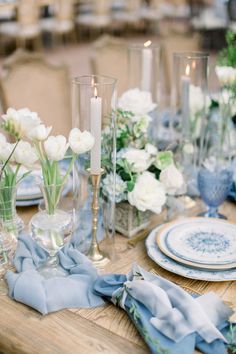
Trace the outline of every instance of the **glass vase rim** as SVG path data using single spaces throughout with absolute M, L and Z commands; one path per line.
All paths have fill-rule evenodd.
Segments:
M 181 51 L 179 52 L 174 52 L 173 54 L 174 58 L 178 58 L 195 59 L 204 59 L 202 58 L 208 59 L 210 55 L 209 54 L 208 52 L 194 51 Z
M 93 74 L 91 75 L 80 75 L 73 78 L 72 81 L 73 84 L 77 84 L 83 86 L 87 86 L 92 87 L 97 86 L 95 87 L 102 86 L 114 86 L 117 82 L 117 78 L 111 77 L 112 76 L 101 75 L 97 75 Z M 99 80 L 105 80 L 102 82 L 92 82 L 93 77 L 95 80 L 96 78 Z M 88 79 L 90 79 L 90 83 L 89 81 L 82 81 Z
M 9 189 L 17 189 L 19 184 L 21 183 L 18 181 L 17 181 L 15 185 L 11 186 L 1 186 L 0 184 L 0 190 Z
M 160 51 L 161 47 L 160 44 L 155 43 L 151 43 L 149 46 L 145 47 L 144 44 L 144 43 L 130 43 L 128 46 L 128 48 L 129 50 L 134 49 L 140 50 L 145 49 L 159 49 Z

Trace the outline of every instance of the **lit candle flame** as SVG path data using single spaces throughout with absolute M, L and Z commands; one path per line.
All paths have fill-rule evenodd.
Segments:
M 97 89 L 98 88 L 94 87 L 94 97 L 97 98 L 98 96 Z
M 196 67 L 196 63 L 195 59 L 192 63 L 192 68 L 195 69 Z
M 95 82 L 94 81 L 94 77 L 92 77 L 91 82 L 91 86 L 94 87 Z
M 146 48 L 150 46 L 152 42 L 149 40 L 144 43 L 144 47 Z
M 188 75 L 189 77 L 190 71 L 190 67 L 189 63 L 186 67 L 185 73 L 187 77 Z

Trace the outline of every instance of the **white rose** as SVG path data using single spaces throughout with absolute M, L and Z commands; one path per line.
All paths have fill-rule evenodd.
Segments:
M 158 181 L 152 173 L 147 171 L 138 177 L 135 186 L 132 192 L 128 192 L 128 200 L 131 205 L 135 206 L 138 210 L 143 211 L 149 210 L 153 212 L 158 214 L 161 212 L 162 208 L 166 201 L 166 198 L 164 186 Z
M 156 146 L 153 145 L 149 143 L 148 142 L 145 146 L 145 151 L 149 154 L 155 156 L 156 156 L 158 151 L 156 147 Z
M 49 136 L 49 137 L 44 143 L 44 148 L 47 156 L 49 160 L 58 161 L 63 159 L 68 148 L 68 145 L 64 136 L 60 135 L 56 136 Z
M 15 144 L 12 144 L 5 142 L 5 144 L 0 144 L 0 161 L 4 161 L 4 163 L 8 159 L 12 152 L 15 146 Z M 14 154 L 13 154 L 10 159 L 11 162 L 14 162 Z
M 133 112 L 134 114 L 139 115 L 145 115 L 150 112 L 154 110 L 156 106 L 156 104 L 152 102 L 152 97 L 150 92 L 142 91 L 141 91 L 137 88 L 124 92 L 118 101 L 118 107 L 124 110 Z
M 174 164 L 170 165 L 160 172 L 160 182 L 165 186 L 166 190 L 166 191 L 169 195 L 173 195 L 176 194 L 177 190 L 179 190 L 184 184 L 184 180 L 183 176 L 180 171 L 176 168 Z
M 48 137 L 52 129 L 52 127 L 47 127 L 43 124 L 40 124 L 34 128 L 29 132 L 28 137 L 33 140 L 42 141 L 46 140 Z
M 217 76 L 221 85 L 229 85 L 233 84 L 236 80 L 236 68 L 229 66 L 216 66 L 215 69 Z
M 149 153 L 144 150 L 143 150 L 132 148 L 125 150 L 123 154 L 122 153 L 122 158 L 126 159 L 127 161 L 131 166 L 131 168 L 132 172 L 137 173 L 143 172 L 149 168 L 152 162 L 152 160 L 150 157 Z
M 20 140 L 18 144 L 14 153 L 14 158 L 16 162 L 16 163 L 21 164 L 27 167 L 32 167 L 38 159 L 37 155 L 34 148 L 33 148 L 29 142 L 24 141 Z
M 19 137 L 28 137 L 28 134 L 30 134 L 30 131 L 41 123 L 41 121 L 36 112 L 32 112 L 28 109 L 27 108 L 16 110 L 12 108 L 9 108 L 6 114 L 2 116 L 6 124 L 10 125 L 13 129 L 15 133 L 17 133 Z
M 73 128 L 75 129 L 72 129 L 69 135 L 69 145 L 72 150 L 75 154 L 80 154 L 84 153 L 88 151 L 93 147 L 94 143 L 94 138 L 91 134 L 90 132 L 86 131 L 81 132 L 78 128 Z

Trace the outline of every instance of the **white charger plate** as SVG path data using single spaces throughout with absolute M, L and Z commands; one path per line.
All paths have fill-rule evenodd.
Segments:
M 179 263 L 168 257 L 163 253 L 161 251 L 158 246 L 156 241 L 157 233 L 161 228 L 163 226 L 159 226 L 153 230 L 149 235 L 146 240 L 146 244 L 147 252 L 150 258 L 157 264 L 161 267 L 175 274 L 186 277 L 187 278 L 215 282 L 231 281 L 236 280 L 236 268 L 234 269 L 219 271 L 203 270 L 185 266 Z

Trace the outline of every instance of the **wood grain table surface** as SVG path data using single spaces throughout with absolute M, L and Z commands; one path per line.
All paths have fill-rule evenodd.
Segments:
M 0 296 L 0 354 L 10 354 L 14 353 L 21 354 L 46 354 L 50 353 L 55 354 L 91 354 L 95 353 L 122 354 L 148 353 L 149 351 L 146 345 L 124 311 L 110 304 L 95 309 L 70 309 L 61 311 L 44 316 L 26 306 L 16 302 L 5 296 Z M 236 304 L 236 281 L 222 282 L 210 282 L 193 280 L 178 276 L 162 269 L 149 258 L 146 252 L 144 241 L 140 241 L 133 249 L 127 243 L 127 239 L 117 234 L 116 243 L 117 259 L 107 266 L 106 272 L 127 273 L 130 269 L 133 262 L 137 262 L 141 266 L 148 270 L 154 270 L 164 277 L 183 286 L 187 286 L 201 293 L 213 291 L 226 301 Z M 221 209 L 232 223 L 236 221 L 236 206 L 228 201 Z M 37 209 L 33 208 L 20 208 L 19 212 L 27 223 Z

